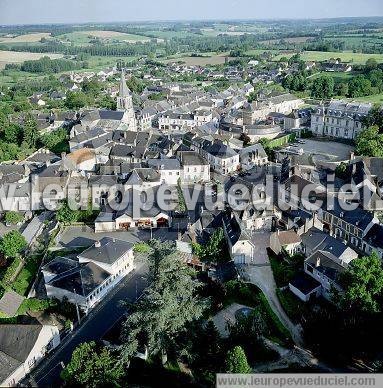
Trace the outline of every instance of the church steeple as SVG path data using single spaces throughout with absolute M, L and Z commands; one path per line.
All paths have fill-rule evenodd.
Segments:
M 121 76 L 119 90 L 119 94 L 117 98 L 117 110 L 124 111 L 128 110 L 133 109 L 132 96 L 132 94 L 126 83 L 124 70 L 121 71 Z
M 117 97 L 117 110 L 124 112 L 123 117 L 121 121 L 122 125 L 128 130 L 133 131 L 137 131 L 137 122 L 133 105 L 133 97 L 131 92 L 126 83 L 124 71 L 122 69 L 119 90 L 119 94 Z
M 121 77 L 119 91 L 119 97 L 123 97 L 123 98 L 131 95 L 131 92 L 126 83 L 124 70 L 122 70 L 121 73 Z

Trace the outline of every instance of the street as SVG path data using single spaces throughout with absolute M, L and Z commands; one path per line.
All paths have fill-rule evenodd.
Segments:
M 84 342 L 94 341 L 100 340 L 123 316 L 126 312 L 126 308 L 121 305 L 120 301 L 126 301 L 133 302 L 141 295 L 146 286 L 146 281 L 144 277 L 147 271 L 147 267 L 144 264 L 138 263 L 136 270 L 119 283 L 102 302 L 91 311 L 83 324 L 71 334 L 69 338 L 64 339 L 63 343 L 41 362 L 24 382 L 33 386 L 42 386 L 57 387 L 60 383 L 60 374 L 62 370 L 61 363 L 67 364 L 70 360 L 72 353 L 78 345 Z

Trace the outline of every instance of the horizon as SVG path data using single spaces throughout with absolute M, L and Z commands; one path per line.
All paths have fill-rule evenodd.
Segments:
M 153 19 L 141 20 L 124 20 L 102 21 L 93 22 L 95 21 L 73 22 L 59 22 L 51 23 L 47 22 L 41 23 L 26 23 L 4 24 L 0 24 L 0 27 L 27 26 L 63 25 L 94 25 L 133 24 L 156 23 L 183 23 L 206 22 L 206 23 L 213 22 L 220 22 L 224 23 L 235 22 L 263 22 L 296 21 L 331 21 L 351 19 L 383 19 L 383 14 L 378 16 L 340 16 L 334 17 L 312 18 L 259 18 L 261 19 L 252 18 L 232 19 L 228 18 L 224 19 L 220 18 L 214 19 L 169 19 L 157 20 Z
M 196 0 L 192 3 L 184 3 L 180 5 L 176 0 L 142 0 L 139 4 L 131 2 L 127 3 L 122 0 L 110 0 L 107 4 L 98 0 L 68 0 L 64 2 L 52 0 L 36 0 L 32 2 L 24 0 L 2 0 L 0 7 L 0 25 L 4 26 L 25 25 L 84 24 L 95 23 L 99 24 L 124 23 L 177 22 L 200 21 L 243 21 L 314 20 L 383 17 L 383 7 L 380 0 L 368 0 L 363 5 L 362 14 L 359 0 L 338 0 L 335 4 L 330 0 L 320 0 L 315 9 L 315 17 L 307 17 L 308 15 L 312 16 L 313 7 L 307 7 L 306 0 L 291 0 L 288 4 L 280 0 L 271 0 L 266 4 L 259 0 L 212 0 L 206 4 L 203 0 Z

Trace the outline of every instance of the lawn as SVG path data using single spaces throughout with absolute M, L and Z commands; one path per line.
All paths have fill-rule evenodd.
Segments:
M 15 280 L 12 285 L 12 289 L 20 295 L 25 296 L 29 289 L 36 276 L 41 260 L 41 256 L 35 256 L 27 259 L 27 261 L 20 273 Z
M 368 102 L 374 104 L 382 104 L 383 102 L 383 93 L 378 94 L 369 96 L 359 97 L 352 99 L 353 100 L 357 101 Z

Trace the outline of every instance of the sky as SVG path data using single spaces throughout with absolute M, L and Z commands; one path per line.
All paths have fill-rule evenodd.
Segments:
M 165 20 L 219 20 L 241 19 L 320 18 L 367 16 L 383 16 L 383 0 L 0 0 L 0 25 L 5 24 L 71 23 L 98 22 Z

